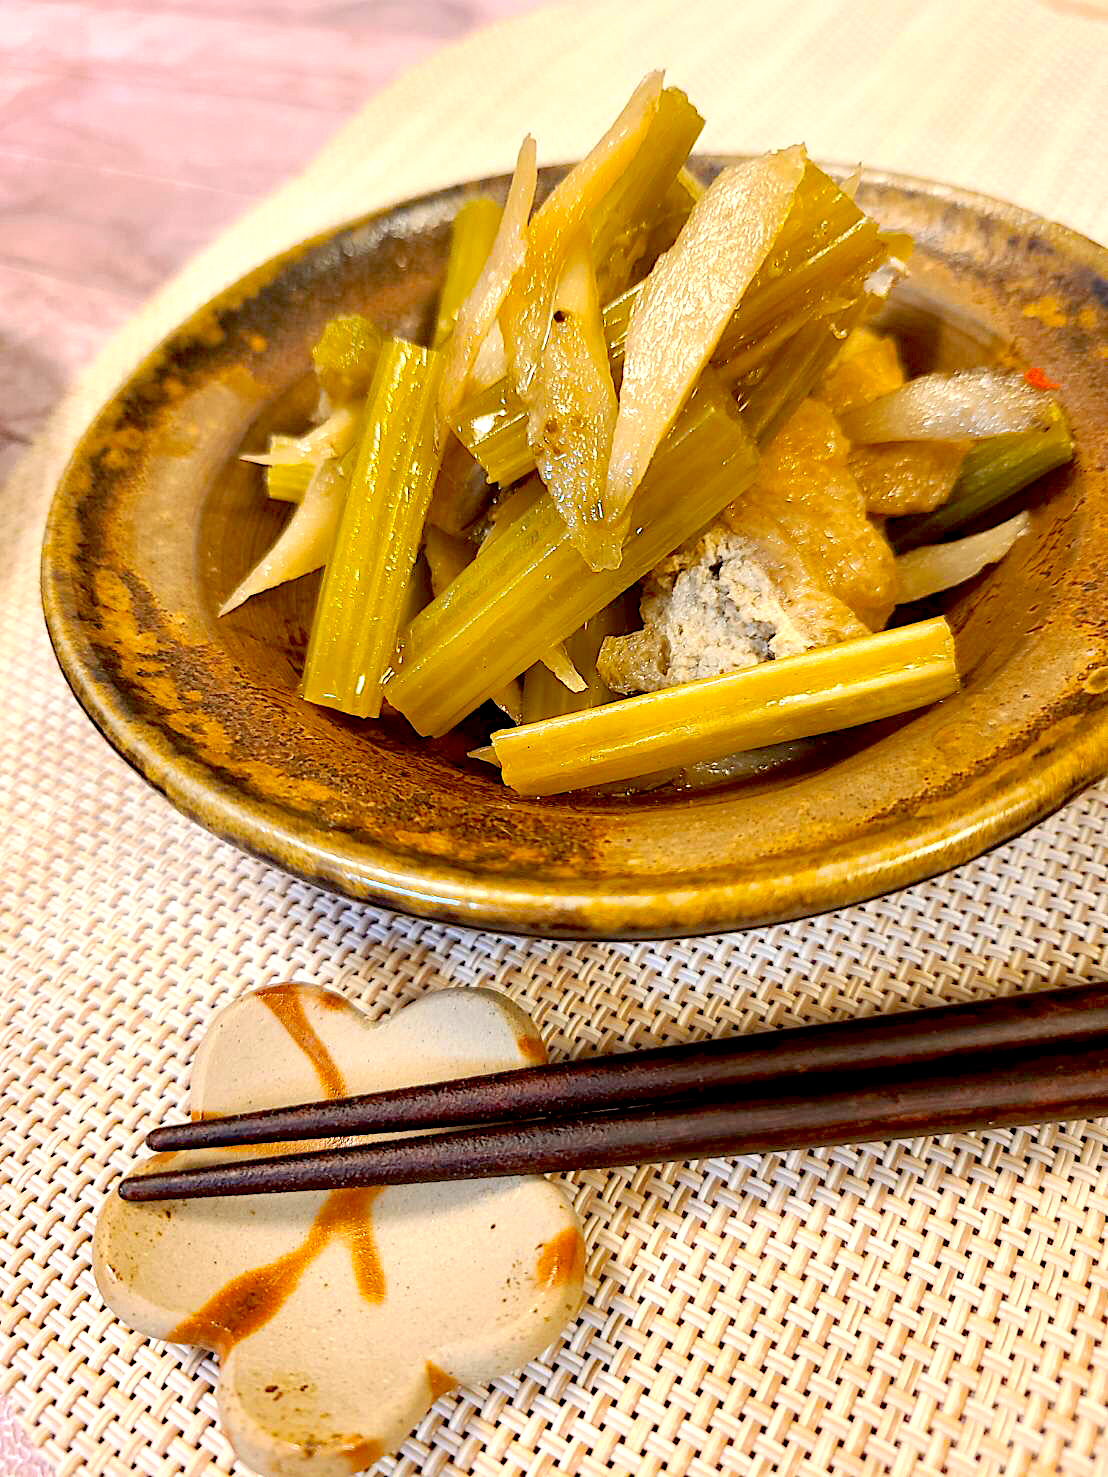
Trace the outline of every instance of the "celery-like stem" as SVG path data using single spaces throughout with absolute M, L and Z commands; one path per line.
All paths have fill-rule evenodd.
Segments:
M 373 377 L 383 341 L 383 334 L 371 320 L 360 314 L 338 316 L 327 323 L 320 339 L 312 351 L 318 382 L 333 404 L 342 404 L 365 396 Z
M 767 366 L 759 366 L 755 371 L 755 383 L 741 388 L 738 397 L 749 432 L 763 447 L 772 438 L 797 407 L 812 391 L 850 330 L 864 317 L 870 305 L 867 299 L 859 299 L 835 314 L 813 320 L 793 335 Z
M 832 317 L 818 319 L 802 328 L 760 372 L 757 385 L 747 389 L 742 428 L 736 422 L 732 400 L 711 369 L 704 371 L 697 391 L 660 447 L 630 507 L 631 529 L 618 570 L 590 571 L 569 541 L 565 526 L 548 496 L 541 497 L 411 625 L 405 644 L 401 669 L 389 685 L 388 697 L 420 733 L 441 735 L 511 677 L 516 676 L 709 522 L 751 482 L 757 461 L 750 436 L 764 444 L 811 391 L 847 333 L 869 305 L 862 299 Z
M 452 423 L 459 440 L 484 468 L 490 481 L 506 487 L 524 476 L 535 467 L 535 456 L 528 439 L 528 409 L 503 378 L 468 399 Z M 637 286 L 623 293 L 602 311 L 602 321 L 613 379 L 618 384 L 622 369 L 626 335 L 632 311 L 640 290 Z
M 276 464 L 266 467 L 266 491 L 270 499 L 300 504 L 316 470 L 316 464 L 309 462 L 293 462 L 295 463 Z
M 453 223 L 446 273 L 440 294 L 432 340 L 432 347 L 441 348 L 453 332 L 459 307 L 474 288 L 487 259 L 498 229 L 502 213 L 502 207 L 490 197 L 482 196 L 466 201 L 460 208 Z
M 626 288 L 664 228 L 664 217 L 672 218 L 674 236 L 701 188 L 683 166 L 705 122 L 681 90 L 669 87 L 661 92 L 656 112 L 643 146 L 620 181 L 590 218 L 592 253 L 604 298 L 609 298 Z
M 708 375 L 658 452 L 631 506 L 631 529 L 618 570 L 591 571 L 570 541 L 565 524 L 549 496 L 543 494 L 414 621 L 407 634 L 400 669 L 388 684 L 387 699 L 423 734 L 442 734 L 643 576 L 659 560 L 713 519 L 753 478 L 756 454 L 727 393 Z
M 594 260 L 602 265 L 615 244 L 626 232 L 648 224 L 657 212 L 658 204 L 683 167 L 704 125 L 704 120 L 682 90 L 670 87 L 661 92 L 656 110 L 642 145 L 620 179 L 589 218 Z
M 888 254 L 875 225 L 815 166 L 809 165 L 769 263 L 760 270 L 740 303 L 712 358 L 718 366 L 739 358 L 747 362 L 729 373 L 729 378 L 746 371 L 762 357 L 757 351 L 784 321 L 796 322 L 819 310 L 833 295 L 857 296 L 860 278 L 883 263 Z M 506 486 L 526 475 L 534 467 L 534 456 L 528 443 L 526 409 L 504 379 L 468 399 L 451 422 L 460 440 L 485 469 L 490 481 Z M 638 283 L 605 306 L 602 316 L 614 382 L 620 384 L 627 332 L 642 286 Z
M 441 594 L 474 558 L 476 550 L 470 541 L 456 537 L 428 523 L 425 528 L 424 554 L 429 573 L 432 599 Z M 521 681 L 514 681 L 492 695 L 492 701 L 515 722 L 521 721 L 523 696 Z M 561 684 L 547 674 L 554 685 L 565 691 Z
M 528 437 L 542 480 L 564 519 L 574 543 L 591 568 L 614 567 L 620 562 L 621 530 L 604 517 L 603 496 L 617 414 L 617 404 L 587 236 L 581 231 L 567 250 L 563 272 L 554 293 L 551 327 L 532 386 L 529 407 Z
M 1055 403 L 1050 412 L 1051 424 L 1046 428 L 985 438 L 969 451 L 948 502 L 928 514 L 891 520 L 886 530 L 895 552 L 901 553 L 921 545 L 939 543 L 1000 505 L 1050 471 L 1068 463 L 1073 458 L 1074 446 L 1069 426 L 1061 407 Z
M 732 387 L 736 386 L 773 355 L 813 318 L 812 309 L 804 309 L 783 319 L 761 338 L 746 345 L 736 353 L 734 357 L 715 367 L 721 382 Z M 837 309 L 842 304 L 837 295 L 833 300 Z M 824 310 L 830 314 L 830 307 Z
M 739 751 L 790 741 L 886 718 L 936 701 L 957 690 L 958 680 L 953 639 L 946 622 L 938 618 L 728 674 L 493 733 L 492 742 L 506 784 L 524 795 L 545 795 L 630 780 L 659 771 L 717 760 Z
M 720 340 L 713 357 L 718 364 L 729 360 L 745 346 L 773 328 L 783 316 L 801 312 L 829 296 L 844 284 L 875 268 L 886 259 L 876 226 L 866 218 L 848 226 L 842 234 L 786 269 L 782 275 L 752 284 Z
M 807 166 L 804 146 L 794 146 L 725 168 L 707 189 L 671 250 L 663 255 L 644 284 L 628 333 L 622 382 L 602 500 L 602 521 L 615 529 L 622 529 L 628 504 L 665 432 L 669 429 L 710 359 L 738 306 L 772 252 L 792 208 Z
M 313 620 L 301 690 L 306 699 L 359 717 L 376 716 L 381 708 L 381 682 L 392 659 L 440 456 L 436 434 L 436 400 L 443 356 L 401 340 L 389 340 L 383 347 L 367 401 L 366 418 L 339 530 L 327 565 Z

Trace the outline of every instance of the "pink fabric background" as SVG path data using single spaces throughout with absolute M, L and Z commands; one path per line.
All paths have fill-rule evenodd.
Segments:
M 1 480 L 67 386 L 114 330 L 179 266 L 247 207 L 301 167 L 371 93 L 437 47 L 480 25 L 536 8 L 536 0 L 134 0 L 4 0 L 0 40 L 0 456 Z M 0 1397 L 0 1472 L 5 1477 L 47 1477 L 48 1468 L 34 1453 L 9 1402 Z
M 376 90 L 438 46 L 482 24 L 537 8 L 535 0 L 135 0 L 5 0 L 0 35 L 0 428 L 0 478 L 80 368 L 152 291 L 244 209 L 308 161 L 334 130 Z

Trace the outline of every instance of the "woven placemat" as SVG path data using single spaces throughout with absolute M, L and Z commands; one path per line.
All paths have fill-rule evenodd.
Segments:
M 5 1193 L 0 1203 L 1 1382 L 57 1472 L 193 1477 L 234 1469 L 216 1422 L 213 1361 L 132 1335 L 101 1305 L 90 1272 L 90 1234 L 97 1207 L 150 1124 L 181 1105 L 190 1054 L 212 1012 L 242 989 L 295 976 L 339 989 L 376 1017 L 445 983 L 495 985 L 533 1014 L 556 1055 L 826 1020 L 1104 976 L 1107 788 L 1093 790 L 1023 838 L 944 878 L 820 920 L 677 944 L 537 944 L 422 923 L 351 905 L 296 882 L 199 831 L 143 785 L 94 734 L 57 675 L 36 605 L 36 550 L 50 485 L 78 429 L 138 353 L 211 289 L 290 240 L 377 202 L 504 166 L 525 123 L 536 125 L 546 158 L 574 154 L 597 132 L 618 93 L 651 63 L 664 60 L 712 120 L 709 147 L 759 147 L 805 136 L 814 153 L 931 173 L 1005 195 L 1108 236 L 1102 142 L 1108 131 L 1108 28 L 1089 16 L 1033 4 L 800 0 L 783 13 L 765 4 L 648 4 L 544 12 L 500 27 L 434 59 L 369 107 L 314 169 L 197 261 L 108 351 L 8 487 L 3 525 L 17 543 L 0 612 L 0 782 L 5 812 L 0 1087 L 5 1104 Z M 589 1249 L 586 1308 L 546 1357 L 487 1388 L 443 1397 L 386 1472 L 1069 1474 L 1108 1472 L 1108 1132 L 1102 1123 L 1079 1124 L 573 1176 Z

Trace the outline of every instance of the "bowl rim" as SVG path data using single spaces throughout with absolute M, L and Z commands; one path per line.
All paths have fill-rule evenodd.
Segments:
M 229 285 L 176 327 L 135 368 L 90 421 L 66 464 L 51 502 L 42 544 L 41 597 L 49 637 L 62 673 L 87 717 L 122 758 L 180 811 L 223 839 L 309 883 L 357 901 L 444 923 L 535 937 L 606 940 L 675 938 L 734 931 L 818 915 L 933 878 L 1019 835 L 1108 773 L 1108 707 L 1088 716 L 1080 735 L 1032 758 L 1030 769 L 1009 777 L 965 810 L 918 822 L 907 846 L 903 835 L 852 844 L 848 855 L 817 860 L 790 870 L 788 896 L 775 893 L 767 909 L 764 879 L 702 877 L 686 886 L 664 886 L 656 879 L 569 885 L 522 874 L 478 873 L 429 858 L 410 860 L 378 841 L 334 843 L 326 827 L 282 824 L 281 806 L 250 797 L 179 753 L 166 753 L 143 732 L 143 724 L 109 702 L 104 675 L 68 593 L 71 585 L 63 555 L 65 523 L 73 510 L 65 497 L 74 469 L 134 383 L 189 324 L 219 305 L 241 302 L 244 290 L 333 239 L 411 207 L 426 207 L 489 181 L 467 181 L 387 206 L 306 239 Z M 899 172 L 862 167 L 860 184 L 923 194 L 1022 228 L 1048 228 L 1055 240 L 1108 275 L 1108 249 L 1070 228 L 987 194 Z M 744 154 L 695 154 L 701 164 L 733 162 Z M 846 174 L 846 167 L 828 163 L 830 173 Z

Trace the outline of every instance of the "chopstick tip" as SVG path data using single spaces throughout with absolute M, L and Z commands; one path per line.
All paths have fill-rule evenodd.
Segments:
M 155 1128 L 146 1135 L 145 1144 L 151 1151 L 164 1151 L 175 1150 L 186 1146 L 179 1141 L 180 1130 L 192 1128 L 192 1124 L 169 1124 Z

